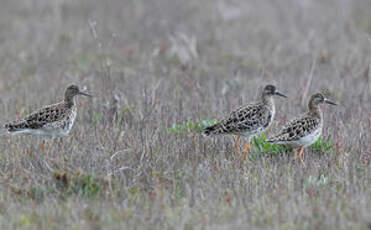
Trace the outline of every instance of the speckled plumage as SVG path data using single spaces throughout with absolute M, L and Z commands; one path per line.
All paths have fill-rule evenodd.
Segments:
M 273 143 L 279 143 L 290 144 L 296 147 L 301 146 L 307 147 L 317 140 L 309 141 L 305 138 L 309 136 L 314 136 L 310 139 L 314 139 L 314 137 L 318 137 L 316 139 L 321 135 L 323 122 L 322 115 L 318 114 L 313 114 L 308 113 L 302 117 L 292 120 L 280 131 L 281 132 L 267 141 Z
M 90 95 L 80 91 L 78 87 L 73 84 L 66 89 L 65 93 L 65 97 L 63 101 L 59 103 L 45 106 L 20 120 L 14 121 L 4 125 L 5 130 L 11 134 L 19 134 L 23 133 L 32 134 L 49 137 L 67 136 L 72 127 L 76 117 L 77 110 L 76 105 L 74 101 L 74 96 L 79 94 L 83 95 L 90 96 Z
M 276 90 L 276 87 L 272 85 L 267 85 L 264 89 L 261 95 L 260 101 L 255 103 L 245 105 L 237 109 L 232 112 L 225 118 L 213 126 L 207 127 L 204 129 L 203 134 L 207 136 L 225 134 L 229 134 L 248 137 L 249 140 L 254 136 L 258 135 L 265 131 L 271 124 L 274 118 L 275 114 L 275 107 L 273 97 L 275 95 L 286 97 L 286 96 Z M 248 143 L 245 149 L 247 155 Z
M 303 151 L 303 148 L 307 147 L 311 145 L 318 139 L 322 132 L 323 122 L 323 117 L 322 112 L 319 105 L 325 103 L 336 105 L 335 103 L 328 100 L 321 94 L 314 94 L 309 101 L 308 106 L 308 112 L 307 112 L 298 118 L 292 120 L 286 124 L 278 134 L 266 140 L 270 143 L 284 144 L 289 145 L 295 147 L 300 147 L 302 148 L 299 155 L 300 160 L 302 161 L 301 155 Z
M 241 107 L 235 110 L 229 114 L 229 116 L 222 120 L 218 123 L 212 126 L 208 127 L 204 130 L 204 134 L 208 135 L 231 134 L 236 135 L 250 137 L 257 135 L 264 131 L 270 125 L 273 120 L 275 113 L 275 108 L 273 100 L 269 99 L 268 98 L 267 102 L 259 102 L 255 104 L 249 104 Z

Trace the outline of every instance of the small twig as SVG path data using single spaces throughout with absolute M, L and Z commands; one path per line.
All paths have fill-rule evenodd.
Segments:
M 118 151 L 113 154 L 110 158 L 110 161 L 112 161 L 117 155 L 121 153 L 125 153 L 131 150 L 132 149 L 123 149 L 125 150 Z
M 316 64 L 316 62 L 317 61 L 313 60 L 312 66 L 309 74 L 307 83 L 304 89 L 301 103 L 303 105 L 307 104 L 306 103 L 307 97 L 309 92 L 309 88 L 310 88 L 313 77 L 314 72 Z
M 89 19 L 89 25 L 91 33 L 93 38 L 97 43 L 98 48 L 100 49 L 102 48 L 102 44 L 99 40 L 97 30 L 96 31 L 97 22 L 95 20 Z

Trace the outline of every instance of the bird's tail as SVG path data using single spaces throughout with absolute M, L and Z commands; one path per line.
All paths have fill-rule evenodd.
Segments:
M 209 126 L 205 128 L 204 129 L 202 133 L 205 136 L 217 135 L 221 133 L 221 130 L 222 128 L 220 123 L 217 123 L 217 124 L 210 126 Z
M 9 135 L 9 131 L 7 127 L 5 126 L 7 125 L 1 125 L 0 128 L 0 136 L 2 136 Z
M 15 122 L 9 123 L 1 125 L 0 128 L 0 136 L 9 135 L 13 135 L 17 133 L 17 131 L 19 131 L 23 129 L 25 123 L 22 121 L 17 121 Z
M 3 128 L 4 129 L 11 133 L 12 132 L 18 131 L 25 128 L 25 123 L 21 121 L 19 122 L 15 122 L 6 124 L 2 126 Z

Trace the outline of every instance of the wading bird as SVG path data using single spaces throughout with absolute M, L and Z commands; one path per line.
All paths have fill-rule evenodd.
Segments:
M 229 114 L 229 116 L 221 120 L 221 121 L 214 125 L 207 127 L 203 130 L 203 134 L 207 136 L 214 135 L 230 134 L 237 136 L 234 146 L 238 152 L 239 151 L 238 146 L 240 136 L 248 137 L 244 150 L 244 155 L 246 160 L 248 156 L 249 143 L 252 137 L 259 135 L 263 132 L 271 125 L 275 115 L 275 107 L 274 103 L 273 96 L 277 95 L 286 98 L 286 96 L 278 91 L 275 86 L 271 85 L 266 85 L 261 93 L 260 102 L 245 105 L 235 110 Z
M 295 157 L 296 155 L 297 148 L 300 148 L 299 157 L 300 161 L 304 166 L 304 162 L 302 158 L 303 153 L 305 148 L 311 145 L 318 139 L 322 132 L 323 122 L 323 117 L 322 112 L 319 105 L 325 103 L 333 105 L 337 105 L 337 104 L 327 99 L 322 95 L 322 94 L 318 93 L 311 96 L 308 105 L 308 112 L 304 114 L 298 118 L 292 120 L 285 125 L 280 132 L 267 140 L 268 142 L 273 143 L 289 145 L 295 148 Z
M 41 109 L 35 111 L 29 115 L 20 120 L 13 121 L 7 124 L 5 124 L 3 128 L 10 134 L 23 134 L 21 133 L 38 135 L 44 137 L 41 147 L 43 152 L 45 147 L 45 139 L 59 137 L 68 135 L 72 127 L 76 117 L 77 109 L 74 97 L 77 95 L 83 95 L 91 97 L 92 96 L 82 91 L 75 85 L 70 85 L 65 91 L 64 100 L 58 103 L 42 107 Z

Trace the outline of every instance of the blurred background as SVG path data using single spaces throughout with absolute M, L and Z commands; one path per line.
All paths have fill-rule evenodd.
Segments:
M 2 227 L 64 228 L 69 227 L 99 229 L 109 223 L 118 228 L 125 226 L 151 229 L 240 228 L 247 225 L 259 228 L 297 229 L 298 224 L 304 228 L 315 225 L 317 229 L 366 229 L 370 227 L 370 182 L 371 72 L 371 0 L 264 0 L 254 1 L 232 0 L 106 0 L 26 0 L 10 1 L 2 0 L 0 10 L 0 100 L 1 122 L 20 118 L 38 107 L 62 100 L 65 88 L 73 83 L 86 88 L 94 97 L 91 101 L 80 97 L 78 117 L 71 134 L 58 145 L 52 145 L 47 156 L 41 154 L 38 148 L 39 138 L 26 136 L 8 137 L 2 139 L 0 163 L 1 181 L 0 211 L 4 214 L 0 221 Z M 169 132 L 169 128 L 190 122 L 219 118 L 240 105 L 255 100 L 265 84 L 275 84 L 279 90 L 289 96 L 288 100 L 277 99 L 277 119 L 268 135 L 275 131 L 288 120 L 305 111 L 308 98 L 313 93 L 322 92 L 341 105 L 336 108 L 324 108 L 325 116 L 324 140 L 330 140 L 335 154 L 315 154 L 310 149 L 306 159 L 308 167 L 304 170 L 298 165 L 291 166 L 288 156 L 259 157 L 251 164 L 234 163 L 240 158 L 232 151 L 233 138 L 227 137 L 207 139 L 191 132 L 179 135 Z M 68 196 L 58 189 L 56 171 L 71 179 L 83 174 L 107 179 L 111 187 L 102 187 L 96 201 L 78 193 Z M 322 176 L 328 181 L 323 187 L 309 187 L 306 182 Z M 31 191 L 43 195 L 30 198 Z

